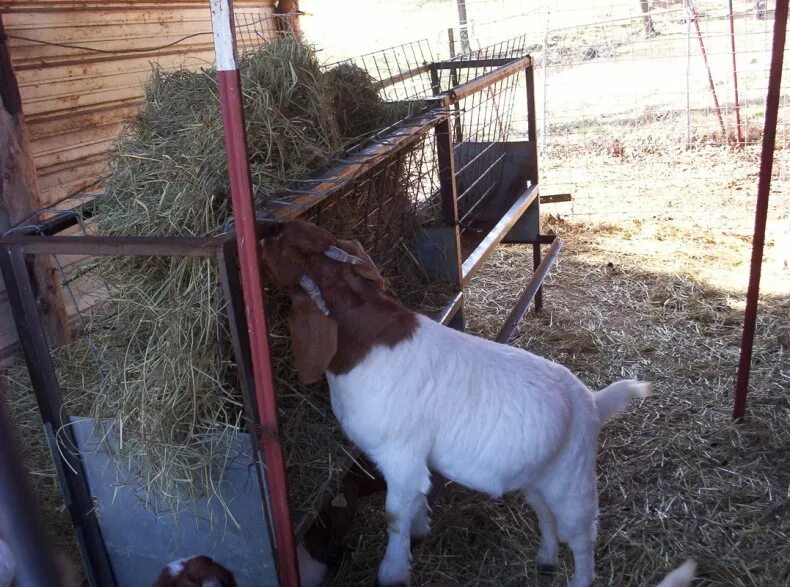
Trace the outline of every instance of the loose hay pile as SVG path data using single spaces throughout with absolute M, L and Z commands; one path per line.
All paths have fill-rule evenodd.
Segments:
M 121 439 L 118 456 L 137 469 L 144 486 L 162 496 L 168 505 L 212 494 L 225 464 L 230 436 L 243 428 L 239 383 L 223 309 L 224 304 L 214 260 L 188 258 L 101 257 L 96 263 L 95 279 L 109 287 L 110 297 L 88 316 L 85 338 L 91 353 L 73 353 L 57 365 L 62 380 L 80 371 L 93 373 L 90 400 L 71 413 L 107 419 Z M 117 155 L 94 217 L 96 234 L 122 236 L 209 236 L 221 233 L 230 215 L 229 189 L 215 72 L 211 70 L 166 72 L 154 70 L 141 111 L 119 141 Z M 293 38 L 272 40 L 240 63 L 255 202 L 261 208 L 295 181 L 320 168 L 343 147 L 394 123 L 408 112 L 408 106 L 382 103 L 370 76 L 349 63 L 323 72 L 312 48 Z M 291 366 L 284 317 L 286 302 L 273 292 L 270 310 L 283 431 L 293 509 L 298 513 L 314 508 L 316 498 L 335 478 L 349 456 L 323 390 L 298 384 Z M 416 212 L 407 189 L 408 169 L 395 165 L 387 183 L 390 213 L 398 213 L 400 222 L 385 227 L 394 238 L 377 259 L 388 277 L 398 276 L 393 288 L 427 312 L 442 304 L 425 295 L 425 279 L 405 251 L 410 245 Z M 361 239 L 371 245 L 384 225 L 369 223 L 350 193 L 343 214 L 334 214 L 332 231 Z M 85 392 L 67 385 L 63 391 L 70 402 Z
M 744 287 L 748 269 L 749 243 L 737 237 L 657 223 L 634 223 L 588 226 L 551 221 L 544 228 L 554 228 L 568 244 L 547 284 L 542 315 L 528 314 L 512 344 L 565 363 L 595 390 L 620 378 L 637 376 L 655 382 L 654 395 L 607 424 L 602 431 L 598 465 L 601 515 L 595 568 L 601 585 L 655 585 L 663 574 L 690 556 L 699 560 L 699 585 L 786 585 L 790 572 L 790 405 L 787 392 L 790 376 L 790 289 L 762 296 L 759 318 L 747 422 L 739 427 L 731 423 L 732 392 L 740 342 Z M 415 585 L 566 585 L 572 571 L 570 552 L 563 548 L 561 573 L 554 577 L 538 575 L 534 561 L 540 537 L 535 516 L 518 495 L 495 501 L 452 484 L 445 489 L 434 509 L 431 535 L 413 551 Z M 471 284 L 466 306 L 469 331 L 488 337 L 494 336 L 532 269 L 531 247 L 501 247 Z M 373 580 L 387 541 L 382 498 L 365 503 L 346 542 L 347 552 L 332 585 L 362 585 Z M 739 276 L 734 288 L 717 287 L 704 277 L 729 273 Z M 768 287 L 783 277 L 766 264 L 764 277 Z M 675 254 L 666 254 L 660 247 L 674 244 Z

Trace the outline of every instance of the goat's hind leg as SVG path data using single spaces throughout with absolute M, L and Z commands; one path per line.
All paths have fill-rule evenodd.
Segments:
M 415 514 L 410 527 L 410 534 L 412 546 L 422 542 L 428 535 L 430 528 L 430 522 L 428 501 L 427 496 L 420 494 L 417 499 L 417 505 Z
M 412 530 L 422 507 L 426 505 L 425 496 L 430 486 L 430 475 L 424 464 L 418 466 L 418 460 L 407 463 L 401 462 L 400 466 L 390 467 L 383 463 L 379 465 L 387 482 L 386 513 L 388 524 L 388 543 L 384 558 L 379 568 L 378 577 L 378 585 L 404 585 L 408 583 L 410 571 L 411 555 L 410 547 Z M 427 510 L 425 516 L 427 525 Z
M 555 572 L 558 567 L 559 545 L 555 518 L 545 501 L 539 492 L 530 488 L 524 488 L 522 492 L 525 500 L 535 512 L 538 519 L 541 535 L 541 542 L 537 554 L 537 567 L 539 572 L 546 573 Z
M 594 488 L 589 492 L 581 492 L 574 495 L 565 495 L 554 501 L 547 501 L 556 521 L 558 538 L 569 545 L 572 552 L 574 561 L 574 575 L 568 587 L 589 587 L 594 581 L 594 552 L 597 530 L 597 495 Z

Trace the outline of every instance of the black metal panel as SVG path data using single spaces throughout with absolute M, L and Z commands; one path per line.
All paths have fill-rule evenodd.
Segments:
M 31 281 L 21 246 L 0 246 L 0 267 L 24 356 L 44 425 L 58 432 L 56 436 L 57 450 L 52 455 L 59 478 L 63 483 L 61 490 L 79 541 L 89 581 L 94 587 L 111 587 L 116 584 L 95 514 L 91 497 L 80 458 L 74 449 L 76 445 L 62 400 L 61 392 L 36 303 Z

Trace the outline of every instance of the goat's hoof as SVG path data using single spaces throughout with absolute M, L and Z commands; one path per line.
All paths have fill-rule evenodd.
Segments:
M 555 574 L 558 570 L 558 565 L 549 563 L 537 563 L 537 569 L 539 573 L 544 574 Z

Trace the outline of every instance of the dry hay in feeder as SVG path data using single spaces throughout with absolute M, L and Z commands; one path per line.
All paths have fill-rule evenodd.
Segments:
M 698 560 L 699 586 L 785 585 L 790 574 L 790 403 L 787 392 L 790 375 L 790 290 L 761 297 L 747 420 L 742 426 L 731 423 L 734 380 L 738 359 L 750 242 L 735 236 L 681 228 L 665 223 L 626 223 L 615 226 L 588 226 L 551 220 L 543 228 L 555 229 L 567 244 L 545 287 L 544 313 L 527 315 L 512 344 L 566 364 L 595 390 L 623 377 L 639 377 L 655 382 L 654 395 L 608 423 L 601 432 L 598 469 L 601 513 L 596 558 L 598 582 L 604 585 L 655 585 L 664 574 L 690 557 Z M 560 572 L 552 577 L 537 574 L 535 558 L 540 537 L 535 516 L 519 495 L 493 500 L 450 483 L 434 507 L 431 535 L 413 550 L 413 582 L 418 585 L 566 585 L 573 568 L 570 552 L 563 547 Z M 492 338 L 532 272 L 532 249 L 524 245 L 500 247 L 472 283 L 465 304 L 468 330 Z M 362 585 L 373 580 L 387 541 L 382 497 L 365 500 L 345 545 L 346 551 L 331 585 Z M 701 275 L 738 275 L 732 289 L 701 280 Z M 782 277 L 777 269 L 764 268 L 767 285 Z M 671 256 L 659 248 L 670 243 L 677 249 Z
M 244 428 L 238 377 L 230 341 L 216 262 L 204 258 L 100 257 L 92 276 L 110 292 L 107 300 L 91 310 L 82 340 L 93 350 L 58 366 L 69 371 L 93 370 L 97 391 L 73 413 L 108 420 L 120 438 L 117 456 L 129 462 L 158 504 L 176 508 L 180 502 L 214 495 L 231 447 L 230 437 Z M 207 236 L 222 233 L 230 214 L 229 190 L 215 72 L 211 70 L 165 72 L 155 68 L 140 113 L 118 141 L 118 152 L 94 217 L 96 234 L 120 236 Z M 373 81 L 347 66 L 340 76 L 322 71 L 312 48 L 290 37 L 266 43 L 260 50 L 244 58 L 240 66 L 255 202 L 261 208 L 290 184 L 321 167 L 346 144 L 390 124 L 405 110 L 374 99 Z M 270 312 L 291 504 L 297 515 L 310 510 L 348 461 L 348 452 L 321 387 L 299 385 L 289 360 L 289 344 L 283 318 L 287 309 L 282 296 L 273 291 Z M 376 259 L 388 277 L 396 277 L 395 291 L 427 311 L 440 308 L 439 295 L 424 294 L 426 280 L 402 249 L 410 244 L 414 224 L 404 221 L 387 229 L 394 233 L 393 250 L 382 250 Z M 374 243 L 381 224 L 371 225 L 354 204 L 351 193 L 343 215 L 336 214 L 333 231 Z M 414 211 L 400 170 L 390 183 L 388 210 L 399 210 L 403 220 Z M 340 127 L 338 122 L 349 118 L 344 111 L 350 102 L 366 124 Z M 336 100 L 338 95 L 350 96 L 350 89 L 337 86 L 353 81 L 363 101 Z

